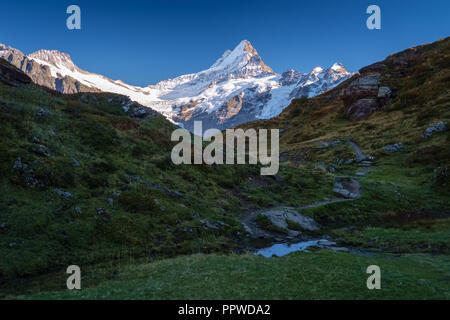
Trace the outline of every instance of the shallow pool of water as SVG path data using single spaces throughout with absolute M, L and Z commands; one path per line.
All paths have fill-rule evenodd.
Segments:
M 274 256 L 280 257 L 288 254 L 293 252 L 302 251 L 306 251 L 309 247 L 317 245 L 320 240 L 311 240 L 307 241 L 303 241 L 298 243 L 290 244 L 285 243 L 281 244 L 275 244 L 270 247 L 258 250 L 255 254 L 257 255 L 261 255 L 267 258 Z

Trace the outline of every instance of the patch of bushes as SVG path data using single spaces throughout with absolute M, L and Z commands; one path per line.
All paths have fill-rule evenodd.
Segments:
M 410 163 L 429 165 L 433 164 L 434 165 L 439 164 L 444 161 L 450 160 L 450 149 L 435 145 L 431 145 L 433 146 L 429 146 L 417 149 L 412 155 L 408 157 L 407 162 Z
M 120 204 L 125 210 L 136 213 L 137 212 L 149 212 L 154 211 L 156 207 L 155 202 L 155 198 L 149 190 L 145 189 L 140 190 L 125 192 L 121 193 L 118 200 Z
M 97 161 L 92 164 L 92 169 L 93 173 L 113 173 L 117 171 L 117 167 L 115 165 L 112 160 L 104 159 L 106 160 L 101 160 Z
M 96 149 L 96 151 L 102 152 L 106 152 L 111 151 L 112 147 L 116 146 L 119 142 L 119 138 L 115 129 L 111 125 L 103 124 L 98 122 L 88 121 L 78 121 L 76 131 L 80 137 L 82 143 L 92 147 Z
M 86 173 L 82 176 L 82 181 L 91 189 L 95 189 L 109 186 L 109 178 L 108 174 L 104 173 L 98 173 L 94 174 Z

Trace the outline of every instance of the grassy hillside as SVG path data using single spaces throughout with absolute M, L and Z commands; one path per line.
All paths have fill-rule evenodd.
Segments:
M 268 259 L 251 255 L 238 255 L 221 256 L 213 254 L 185 256 L 153 263 L 142 263 L 122 267 L 118 266 L 103 269 L 103 274 L 109 274 L 109 279 L 105 280 L 89 289 L 73 292 L 64 289 L 63 285 L 50 292 L 7 298 L 30 299 L 427 299 L 450 299 L 450 288 L 445 270 L 450 269 L 450 260 L 448 256 L 409 255 L 403 256 L 363 256 L 325 251 L 312 253 L 296 253 L 279 258 Z M 368 290 L 366 286 L 367 277 L 366 268 L 373 264 L 382 265 L 382 290 Z M 87 273 L 86 279 L 92 275 Z M 65 283 L 61 276 L 61 284 Z
M 416 228 L 428 230 L 442 229 L 448 237 L 448 220 L 450 209 L 450 131 L 448 127 L 450 123 L 450 37 L 428 45 L 416 47 L 390 56 L 385 60 L 364 68 L 359 73 L 336 88 L 312 99 L 296 99 L 277 118 L 245 124 L 242 128 L 279 128 L 283 131 L 280 138 L 282 157 L 290 166 L 301 168 L 312 163 L 321 163 L 325 172 L 331 165 L 334 176 L 353 175 L 362 169 L 356 163 L 348 164 L 343 161 L 356 157 L 345 141 L 355 141 L 365 153 L 374 156 L 373 164 L 367 168 L 367 173 L 358 177 L 363 191 L 362 197 L 353 203 L 343 202 L 304 211 L 324 224 L 337 226 L 351 225 L 360 227 L 369 226 L 379 226 L 393 228 Z M 358 121 L 350 120 L 346 114 L 348 110 L 342 97 L 343 92 L 359 79 L 369 77 L 374 74 L 380 74 L 380 87 L 385 86 L 391 88 L 393 95 L 385 105 L 365 119 Z M 440 122 L 447 123 L 447 129 L 442 132 L 435 132 L 428 138 L 422 137 L 428 128 Z M 384 146 L 400 143 L 404 146 L 397 153 L 386 152 Z M 443 237 L 445 252 L 448 252 L 448 241 Z M 440 246 L 429 248 L 438 252 L 444 249 Z M 402 250 L 414 250 L 401 245 Z M 322 147 L 325 142 L 331 146 Z
M 245 249 L 245 233 L 240 223 L 241 201 L 245 201 L 247 208 L 262 208 L 280 203 L 298 205 L 319 199 L 329 193 L 330 177 L 286 167 L 282 168 L 277 177 L 259 177 L 260 169 L 256 166 L 241 166 L 173 165 L 169 155 L 175 143 L 170 141 L 170 136 L 175 127 L 161 116 L 152 115 L 143 120 L 134 118 L 123 111 L 124 97 L 110 94 L 93 94 L 63 95 L 31 84 L 18 87 L 6 85 L 0 81 L 0 221 L 0 287 L 11 290 L 30 277 L 61 269 L 70 264 L 87 265 L 130 258 L 148 257 L 155 259 L 191 253 L 228 252 Z
M 30 84 L 18 88 L 0 83 L 0 171 L 0 296 L 27 298 L 295 298 L 418 298 L 449 298 L 450 204 L 449 174 L 450 154 L 450 37 L 432 44 L 409 49 L 368 67 L 338 87 L 312 99 L 297 99 L 276 118 L 247 124 L 243 128 L 281 128 L 281 169 L 276 177 L 260 177 L 258 166 L 174 166 L 170 159 L 172 125 L 161 117 L 152 115 L 142 121 L 123 111 L 123 97 L 107 94 L 62 95 Z M 309 236 L 331 236 L 339 245 L 359 249 L 370 255 L 316 251 L 268 259 L 242 253 L 253 247 L 240 221 L 255 210 L 278 206 L 292 206 L 321 224 L 321 229 Z M 355 92 L 366 101 L 377 101 L 376 111 L 361 120 L 351 120 L 355 101 L 343 91 L 353 92 L 355 83 L 374 76 L 380 76 L 376 94 L 360 86 Z M 334 197 L 333 184 L 340 177 L 352 177 L 361 185 L 361 197 L 350 201 L 326 202 Z M 83 291 L 76 293 L 65 292 L 65 266 L 78 263 L 83 269 Z M 365 268 L 371 264 L 381 265 L 384 288 L 378 292 L 367 291 Z M 356 161 L 358 154 L 349 144 L 353 141 L 367 155 L 371 155 L 370 161 Z M 427 128 L 447 122 L 447 129 L 435 131 L 424 139 Z M 378 87 L 389 88 L 388 98 L 377 96 Z M 394 153 L 384 147 L 398 143 L 402 145 Z M 324 203 L 308 208 L 303 207 L 319 201 Z M 276 230 L 273 225 L 265 225 L 267 229 Z

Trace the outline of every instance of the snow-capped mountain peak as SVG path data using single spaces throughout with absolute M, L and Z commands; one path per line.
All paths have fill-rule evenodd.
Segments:
M 40 50 L 28 55 L 28 57 L 40 63 L 48 64 L 57 68 L 65 68 L 71 71 L 79 70 L 78 68 L 74 63 L 71 58 L 69 54 L 64 53 L 57 50 Z
M 209 70 L 223 70 L 230 74 L 240 70 L 240 76 L 245 75 L 257 75 L 258 73 L 265 74 L 275 74 L 274 71 L 263 62 L 257 51 L 248 40 L 242 40 L 232 51 L 228 50 L 211 66 Z
M 341 63 L 335 63 L 329 68 L 316 67 L 311 72 L 303 74 L 291 68 L 280 75 L 264 63 L 258 52 L 249 41 L 243 40 L 232 50 L 226 50 L 218 60 L 208 69 L 195 73 L 180 76 L 173 79 L 164 80 L 144 88 L 130 85 L 120 80 L 112 80 L 104 76 L 84 71 L 76 66 L 69 55 L 56 50 L 40 50 L 27 56 L 15 49 L 0 44 L 0 57 L 5 58 L 30 76 L 36 83 L 64 93 L 99 91 L 116 93 L 128 96 L 132 100 L 158 111 L 170 120 L 192 131 L 194 120 L 202 120 L 204 129 L 213 128 L 226 129 L 240 124 L 258 119 L 267 119 L 278 115 L 284 108 L 288 106 L 293 98 L 312 97 L 332 88 L 351 76 Z
M 342 63 L 338 62 L 334 63 L 331 67 L 332 70 L 337 71 L 341 71 L 345 70 L 345 69 Z
M 315 67 L 310 73 L 313 74 L 318 74 L 322 72 L 323 72 L 323 68 L 320 66 Z

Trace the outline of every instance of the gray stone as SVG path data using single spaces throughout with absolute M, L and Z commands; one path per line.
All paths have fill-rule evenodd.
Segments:
M 50 157 L 50 152 L 46 146 L 42 145 L 37 145 L 39 146 L 31 146 L 29 149 L 30 151 L 35 153 L 39 155 L 45 156 L 46 157 Z
M 75 212 L 78 214 L 82 214 L 83 212 L 81 208 L 79 207 L 75 207 Z
M 403 143 L 401 142 L 399 142 L 391 145 L 387 145 L 383 147 L 384 151 L 388 152 L 389 153 L 394 153 L 400 151 L 403 147 Z
M 323 246 L 332 246 L 336 245 L 336 242 L 327 240 L 328 239 L 323 239 L 318 241 L 318 245 Z
M 114 199 L 112 198 L 107 198 L 107 201 L 110 206 L 114 206 Z
M 33 169 L 30 168 L 27 164 L 23 163 L 21 157 L 19 156 L 15 161 L 12 169 L 20 173 L 22 179 L 27 186 L 32 188 L 37 186 L 40 187 L 45 187 L 45 184 L 39 180 L 35 177 Z
M 328 167 L 328 171 L 332 173 L 336 172 L 337 168 L 333 165 L 329 165 Z
M 392 93 L 392 89 L 386 86 L 383 86 L 379 88 L 378 94 L 378 98 L 387 98 L 391 97 Z
M 121 194 L 121 193 L 117 191 L 113 191 L 112 196 L 116 198 L 120 196 Z
M 80 167 L 80 164 L 78 160 L 74 158 L 71 160 L 73 160 L 72 165 L 75 167 Z
M 59 196 L 65 200 L 69 200 L 73 198 L 73 195 L 69 192 L 64 191 L 60 189 L 55 189 L 55 193 Z
M 51 114 L 48 110 L 44 108 L 40 108 L 36 114 L 36 116 L 41 117 L 39 118 L 45 117 L 49 117 Z
M 324 149 L 332 147 L 335 147 L 341 144 L 343 142 L 340 140 L 336 140 L 334 141 L 329 142 L 327 141 L 319 142 L 318 144 L 318 148 L 320 149 Z
M 357 79 L 350 84 L 349 87 L 358 87 L 366 89 L 377 88 L 378 88 L 379 85 L 381 80 L 381 75 L 379 74 L 371 74 L 366 76 Z
M 284 207 L 282 208 L 272 209 L 259 213 L 266 217 L 270 220 L 272 224 L 282 229 L 289 230 L 288 225 L 288 220 L 292 222 L 301 226 L 304 230 L 311 231 L 317 230 L 321 227 L 311 218 L 301 214 L 294 209 L 289 207 Z
M 221 229 L 228 226 L 227 224 L 222 221 L 218 221 L 214 222 L 204 219 L 202 219 L 199 221 L 203 224 L 204 228 L 213 229 L 217 229 L 215 230 Z
M 446 130 L 446 123 L 445 123 L 442 121 L 439 122 L 427 128 L 425 132 L 422 136 L 422 138 L 429 138 L 436 132 L 442 132 Z
M 349 165 L 355 162 L 357 160 L 353 159 L 348 159 L 343 162 L 348 165 Z
M 108 222 L 110 221 L 110 217 L 109 216 L 106 212 L 105 209 L 100 207 L 101 208 L 96 208 L 97 213 L 101 218 L 104 222 Z

